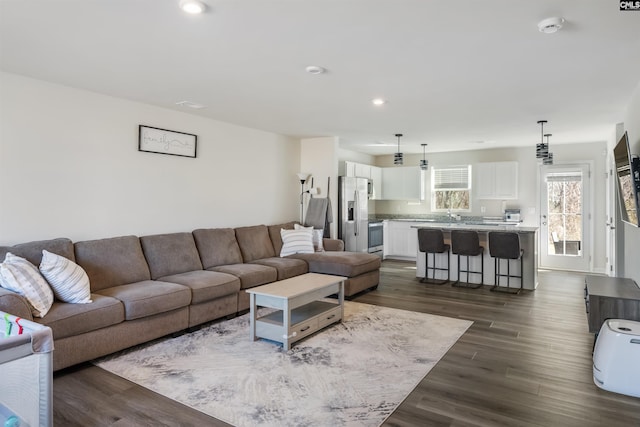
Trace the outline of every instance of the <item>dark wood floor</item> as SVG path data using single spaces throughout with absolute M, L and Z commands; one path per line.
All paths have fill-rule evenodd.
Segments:
M 563 272 L 541 272 L 537 291 L 513 295 L 491 293 L 488 287 L 476 290 L 421 284 L 415 278 L 415 263 L 384 261 L 381 282 L 377 290 L 358 296 L 355 301 L 472 320 L 473 325 L 424 379 L 383 425 L 392 426 L 640 426 L 640 399 L 620 395 L 600 390 L 593 384 L 591 361 L 593 335 L 588 333 L 583 298 L 583 275 Z M 54 424 L 58 426 L 221 426 L 226 424 L 156 394 L 89 364 L 85 364 L 54 374 Z

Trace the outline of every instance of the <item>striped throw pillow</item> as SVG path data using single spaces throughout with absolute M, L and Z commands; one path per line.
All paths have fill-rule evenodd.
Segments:
M 324 229 L 315 229 L 312 226 L 306 227 L 296 223 L 293 228 L 297 230 L 301 229 L 310 230 L 312 233 L 312 241 L 314 248 L 315 252 L 324 252 L 323 242 L 324 234 Z
M 0 285 L 4 288 L 19 294 L 25 298 L 31 306 L 31 310 L 34 317 L 44 317 L 50 309 L 53 303 L 54 297 L 53 293 L 51 289 L 36 267 L 27 260 L 8 252 L 5 257 L 4 262 L 0 264 Z
M 304 229 L 294 230 L 289 230 L 281 229 L 281 236 L 283 243 L 280 256 L 283 257 L 298 253 L 314 253 L 314 247 L 312 241 L 312 231 Z
M 44 277 L 49 283 L 56 298 L 63 302 L 72 303 L 91 303 L 90 286 L 89 278 L 84 270 L 77 264 L 66 258 L 50 252 L 43 250 L 43 254 L 42 261 L 40 265 L 40 271 Z

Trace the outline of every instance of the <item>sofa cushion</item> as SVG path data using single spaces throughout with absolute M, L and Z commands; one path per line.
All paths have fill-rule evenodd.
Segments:
M 264 265 L 250 263 L 244 264 L 225 265 L 211 268 L 210 270 L 230 274 L 239 278 L 241 282 L 241 289 L 245 289 L 276 281 L 278 276 L 278 272 L 275 268 Z
M 37 320 L 38 323 L 51 327 L 55 339 L 59 339 L 84 333 L 111 326 L 120 323 L 124 321 L 124 305 L 117 299 L 97 294 L 92 294 L 91 297 L 93 302 L 89 304 L 74 304 L 57 301 L 53 304 L 48 314 L 42 319 Z
M 25 258 L 30 262 L 36 266 L 40 264 L 42 259 L 42 250 L 46 250 L 71 260 L 75 262 L 74 249 L 72 241 L 66 238 L 59 238 L 55 239 L 36 241 L 15 245 L 9 247 L 5 246 L 0 246 L 0 260 L 4 259 L 8 251 L 16 255 Z
M 323 238 L 323 247 L 325 251 L 344 251 L 344 243 L 342 240 L 338 239 Z
M 289 230 L 294 229 L 294 226 L 298 224 L 293 221 L 291 222 L 268 226 L 268 232 L 274 249 L 275 255 L 280 254 L 282 246 L 281 229 Z
M 298 253 L 313 253 L 315 252 L 313 244 L 313 233 L 312 229 L 301 229 L 287 230 L 281 229 L 281 235 L 283 243 L 279 256 L 284 257 Z
M 273 257 L 277 255 L 269 237 L 268 228 L 264 225 L 256 225 L 258 226 L 240 227 L 235 229 L 236 239 L 240 248 L 244 262 L 250 262 L 259 259 Z
M 56 298 L 63 302 L 72 303 L 91 303 L 90 286 L 89 279 L 85 271 L 78 265 L 72 261 L 66 258 L 47 251 L 43 249 L 43 257 L 39 267 L 40 271 L 51 287 Z
M 14 292 L 24 297 L 28 302 L 31 307 L 33 317 L 44 317 L 50 309 L 54 300 L 54 295 L 49 285 L 39 271 L 38 268 L 26 259 L 8 252 L 5 257 L 4 262 L 0 263 L 0 285 L 4 288 Z
M 152 279 L 156 279 L 160 277 L 188 272 L 196 270 L 202 270 L 202 265 L 198 251 L 192 233 L 172 233 L 139 237 L 144 254 L 148 264 Z
M 208 301 L 239 292 L 241 285 L 240 279 L 232 275 L 219 272 L 200 270 L 160 277 L 159 280 L 166 282 L 176 283 L 187 287 L 191 289 L 192 295 L 191 304 L 196 304 Z
M 234 230 L 230 228 L 220 228 L 216 229 L 199 229 L 192 231 L 203 267 L 206 269 L 222 265 L 242 263 L 243 261 L 241 252 L 236 239 Z
M 266 258 L 250 262 L 253 264 L 265 265 L 276 269 L 278 274 L 277 276 L 277 280 L 282 280 L 304 274 L 308 272 L 308 263 L 300 259 L 288 258 L 274 257 L 272 258 Z
M 151 279 L 150 274 L 138 237 L 134 236 L 122 236 L 111 238 L 78 242 L 74 244 L 75 249 L 76 261 L 86 272 L 89 277 L 92 292 L 127 284 Z
M 312 254 L 299 254 L 291 255 L 291 258 L 301 259 L 306 261 L 309 265 L 309 272 L 328 274 L 349 277 L 354 277 L 359 275 L 365 273 L 379 269 L 381 264 L 381 260 L 378 256 L 370 254 L 357 252 L 317 252 Z
M 189 288 L 178 284 L 159 281 L 146 280 L 139 282 L 133 283 L 102 289 L 98 292 L 101 295 L 112 297 L 123 302 L 125 313 L 125 320 L 132 320 L 178 309 L 189 305 L 191 301 L 191 292 Z

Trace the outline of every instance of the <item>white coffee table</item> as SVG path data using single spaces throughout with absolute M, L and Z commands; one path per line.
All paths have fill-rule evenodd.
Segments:
M 289 350 L 293 343 L 336 322 L 340 322 L 343 317 L 344 293 L 344 283 L 346 277 L 312 273 L 308 273 L 299 276 L 252 288 L 246 291 L 250 296 L 250 319 L 251 339 L 255 342 L 259 337 L 282 343 L 284 349 Z M 259 318 L 257 312 L 258 307 L 269 307 L 277 310 Z M 338 300 L 326 297 L 338 293 Z

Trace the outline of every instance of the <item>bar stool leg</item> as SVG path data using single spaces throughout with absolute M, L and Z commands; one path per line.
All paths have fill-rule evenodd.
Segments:
M 436 253 L 431 253 L 432 255 L 433 263 L 431 267 L 429 267 L 428 256 L 430 252 L 425 252 L 425 270 L 424 277 L 419 281 L 422 283 L 426 283 L 438 285 L 442 285 L 446 284 L 450 282 L 450 254 L 448 251 L 442 253 L 447 255 L 447 266 L 446 270 L 447 272 L 447 276 L 446 280 L 435 279 L 435 270 L 445 270 L 444 268 L 440 268 L 436 267 Z M 432 271 L 432 277 L 430 280 L 428 277 L 428 272 L 430 268 Z

